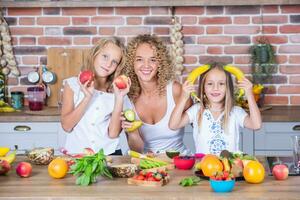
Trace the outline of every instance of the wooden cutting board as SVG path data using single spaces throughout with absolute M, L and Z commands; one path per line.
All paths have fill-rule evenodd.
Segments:
M 85 59 L 89 49 L 61 48 L 49 48 L 47 52 L 47 69 L 55 73 L 57 77 L 57 80 L 55 84 L 49 84 L 50 92 L 50 96 L 47 100 L 47 105 L 57 107 L 62 100 L 61 98 L 62 92 L 62 81 L 67 78 L 78 75 L 85 61 Z

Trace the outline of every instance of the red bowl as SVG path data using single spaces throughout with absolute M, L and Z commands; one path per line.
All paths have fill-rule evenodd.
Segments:
M 193 156 L 177 156 L 173 158 L 174 164 L 176 167 L 176 168 L 184 170 L 188 170 L 192 168 L 194 166 L 195 162 L 195 157 Z

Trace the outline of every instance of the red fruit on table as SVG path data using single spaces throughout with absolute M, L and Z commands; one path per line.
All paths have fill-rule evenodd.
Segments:
M 7 173 L 11 168 L 11 166 L 8 161 L 4 160 L 0 160 L 0 175 L 3 175 Z
M 289 170 L 287 166 L 283 164 L 277 164 L 279 165 L 275 165 L 272 170 L 272 173 L 276 180 L 284 180 L 288 178 Z
M 114 81 L 114 82 L 119 89 L 125 89 L 127 86 L 128 81 L 128 77 L 124 75 L 121 75 L 117 77 Z
M 81 84 L 85 84 L 86 82 L 90 82 L 94 79 L 94 75 L 93 72 L 92 72 L 88 70 L 84 70 L 86 71 L 82 71 L 79 76 L 79 81 L 80 79 Z
M 28 177 L 30 176 L 32 171 L 32 167 L 30 163 L 26 162 L 21 162 L 17 165 L 16 169 L 16 173 L 21 177 Z

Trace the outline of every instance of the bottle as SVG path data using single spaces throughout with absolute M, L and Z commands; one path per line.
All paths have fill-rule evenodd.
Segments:
M 13 91 L 15 92 L 11 92 L 11 103 L 12 107 L 18 110 L 18 109 L 22 109 L 24 104 L 24 93 L 20 91 Z

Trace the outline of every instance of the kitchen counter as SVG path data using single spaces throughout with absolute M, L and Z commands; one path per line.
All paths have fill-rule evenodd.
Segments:
M 212 199 L 228 199 L 232 200 L 239 199 L 265 199 L 269 200 L 276 199 L 276 200 L 283 199 L 299 199 L 299 194 L 300 176 L 291 176 L 285 181 L 275 181 L 273 177 L 267 176 L 265 180 L 262 184 L 249 184 L 244 181 L 238 181 L 232 193 L 214 193 L 211 189 L 208 181 L 204 180 L 197 186 L 181 188 L 178 184 L 182 178 L 194 175 L 192 170 L 176 170 L 169 171 L 171 178 L 169 183 L 162 187 L 147 187 L 128 185 L 126 178 L 122 178 L 110 180 L 99 178 L 97 183 L 87 187 L 75 185 L 75 177 L 71 175 L 67 175 L 64 179 L 54 179 L 49 176 L 47 172 L 47 166 L 43 166 L 33 165 L 33 169 L 32 176 L 28 178 L 21 178 L 17 176 L 14 170 L 10 171 L 7 176 L 0 176 L 0 199 L 24 199 L 28 200 L 35 199 L 44 200 L 42 199 L 52 200 L 73 199 L 71 200 L 82 199 L 131 199 L 185 199 L 203 199 L 207 200 Z M 114 162 L 128 162 L 129 157 L 113 157 Z M 18 157 L 19 161 L 25 159 Z
M 18 111 L 9 113 L 5 113 L 1 112 L 0 115 L 0 122 L 60 122 L 60 109 L 57 107 L 44 107 L 44 109 L 40 111 L 30 111 L 28 107 L 25 107 L 22 111 Z
M 0 122 L 59 122 L 60 120 L 60 109 L 57 107 L 46 107 L 41 111 L 30 111 L 27 107 L 22 111 L 10 113 L 0 113 Z M 263 122 L 299 122 L 300 120 L 300 106 L 273 106 L 272 108 L 264 111 L 262 111 L 262 116 Z
M 229 5 L 227 6 L 237 5 L 241 6 L 242 5 L 285 5 L 300 4 L 299 0 L 254 0 L 250 1 L 238 0 L 174 0 L 170 1 L 162 0 L 105 0 L 61 0 L 60 1 L 46 0 L 41 1 L 31 0 L 22 1 L 18 0 L 1 0 L 2 7 L 134 7 L 157 6 L 217 6 L 224 6 Z

